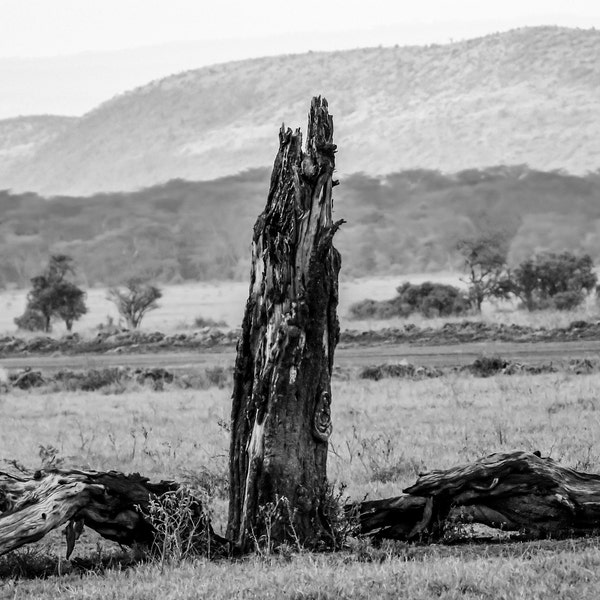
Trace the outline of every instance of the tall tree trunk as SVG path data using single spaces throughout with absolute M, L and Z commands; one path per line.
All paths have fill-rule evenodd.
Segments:
M 332 195 L 334 163 L 333 122 L 325 99 L 313 98 L 309 115 L 306 150 L 302 150 L 302 132 L 282 127 L 279 134 L 280 148 L 275 160 L 266 207 L 254 226 L 250 288 L 235 365 L 230 456 L 230 498 L 228 536 L 240 551 L 263 538 L 275 544 L 290 540 L 310 547 L 322 543 L 328 536 L 326 461 L 331 424 L 330 409 L 331 395 L 330 380 L 339 332 L 337 313 L 340 256 L 332 245 L 333 236 L 342 222 L 332 221 Z
M 45 333 L 50 333 L 52 328 L 51 325 L 51 318 L 52 316 L 50 312 L 45 312 L 43 313 L 44 323 L 44 329 Z

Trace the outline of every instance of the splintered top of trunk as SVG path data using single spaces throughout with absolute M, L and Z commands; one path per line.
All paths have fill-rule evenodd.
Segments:
M 275 160 L 265 209 L 258 218 L 254 228 L 250 290 L 239 343 L 234 380 L 230 466 L 230 538 L 242 549 L 248 546 L 248 537 L 265 534 L 264 512 L 276 510 L 280 513 L 268 537 L 278 543 L 296 538 L 307 544 L 316 544 L 328 528 L 322 504 L 326 488 L 326 465 L 328 438 L 331 432 L 330 385 L 334 350 L 339 337 L 337 314 L 339 255 L 331 243 L 339 224 L 332 221 L 332 194 L 336 147 L 333 141 L 333 121 L 325 99 L 313 98 L 310 110 L 306 146 L 303 150 L 301 132 L 281 127 L 279 134 L 279 150 Z

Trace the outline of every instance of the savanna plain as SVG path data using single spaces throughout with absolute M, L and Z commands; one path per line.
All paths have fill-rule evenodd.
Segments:
M 600 587 L 600 550 L 597 537 L 566 540 L 471 540 L 469 527 L 458 526 L 443 544 L 387 542 L 377 547 L 369 541 L 349 538 L 345 549 L 325 555 L 291 547 L 274 553 L 264 546 L 248 557 L 237 561 L 201 558 L 167 561 L 139 560 L 135 551 L 125 550 L 85 532 L 69 562 L 64 559 L 65 543 L 59 534 L 0 558 L 0 598 L 290 598 L 301 599 L 368 598 L 596 598 Z M 579 375 L 560 373 L 475 378 L 465 373 L 424 380 L 384 379 L 377 381 L 338 377 L 333 384 L 334 432 L 331 439 L 328 469 L 332 485 L 353 500 L 395 496 L 423 471 L 457 465 L 497 451 L 538 450 L 575 469 L 597 472 L 600 468 L 599 374 Z M 0 395 L 0 456 L 33 467 L 46 463 L 144 473 L 153 479 L 177 478 L 204 489 L 216 531 L 223 532 L 226 522 L 228 430 L 231 392 L 228 386 L 189 390 L 167 385 L 160 391 L 133 382 L 124 387 L 86 393 L 49 389 L 42 392 L 16 390 Z

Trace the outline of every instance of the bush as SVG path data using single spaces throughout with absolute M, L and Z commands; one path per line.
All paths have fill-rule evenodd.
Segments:
M 19 329 L 27 331 L 43 331 L 47 325 L 44 316 L 38 311 L 33 309 L 28 306 L 20 317 L 15 317 L 14 322 Z
M 212 556 L 216 549 L 211 548 L 212 529 L 210 525 L 210 516 L 205 505 L 208 501 L 207 495 L 183 486 L 176 490 L 167 492 L 160 496 L 150 498 L 147 511 L 147 517 L 154 530 L 155 536 L 151 550 L 157 561 L 163 566 L 167 564 L 178 564 L 187 559 L 198 556 Z
M 226 322 L 222 320 L 217 321 L 210 318 L 206 318 L 202 316 L 197 316 L 194 321 L 194 326 L 197 328 L 204 328 L 208 327 L 213 328 L 223 328 L 228 326 Z
M 379 319 L 386 319 L 404 315 L 399 315 L 399 307 L 396 306 L 393 301 L 378 301 L 367 299 L 353 304 L 350 308 L 350 317 L 354 319 L 368 319 L 372 318 Z
M 62 383 L 65 389 L 72 391 L 95 391 L 110 386 L 119 385 L 123 385 L 129 377 L 128 370 L 118 367 L 109 367 L 101 369 L 91 369 L 87 371 L 79 372 L 66 370 L 58 372 L 55 376 L 55 380 Z
M 504 369 L 509 366 L 509 362 L 504 358 L 497 356 L 481 356 L 472 363 L 469 370 L 475 375 L 482 377 L 488 377 L 496 374 L 500 372 Z
M 365 300 L 354 304 L 350 308 L 350 317 L 356 319 L 365 319 L 370 318 L 383 319 L 395 317 L 406 317 L 415 313 L 419 313 L 426 317 L 449 316 L 461 315 L 467 313 L 470 309 L 471 304 L 468 295 L 455 286 L 430 282 L 417 285 L 406 282 L 396 289 L 398 294 L 394 299 L 383 301 Z
M 557 293 L 552 299 L 553 307 L 559 310 L 572 310 L 581 304 L 585 298 L 585 294 L 581 291 L 566 291 Z

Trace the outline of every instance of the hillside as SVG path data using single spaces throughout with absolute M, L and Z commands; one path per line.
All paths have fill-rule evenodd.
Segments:
M 41 146 L 57 137 L 72 125 L 76 119 L 71 117 L 64 117 L 49 115 L 22 117 L 0 120 L 0 161 L 4 169 L 8 169 L 15 163 L 23 164 L 24 161 L 30 160 Z
M 40 137 L 20 159 L 0 163 L 0 188 L 51 194 L 86 195 L 101 191 L 133 190 L 174 179 L 207 180 L 273 164 L 279 123 L 304 127 L 310 98 L 314 93 L 327 96 L 336 122 L 339 172 L 376 175 L 423 168 L 451 172 L 500 164 L 525 164 L 540 170 L 564 169 L 579 175 L 600 167 L 600 31 L 548 27 L 521 29 L 452 44 L 417 47 L 377 48 L 283 56 L 228 63 L 174 75 L 113 98 L 44 139 Z M 3 141 L 3 153 L 24 144 L 17 135 L 12 143 Z
M 86 285 L 118 283 L 133 275 L 143 275 L 164 283 L 225 279 L 248 280 L 251 231 L 258 213 L 264 208 L 270 170 L 260 169 L 208 182 L 173 181 L 137 192 L 94 195 L 90 197 L 59 197 L 48 200 L 34 194 L 15 195 L 0 191 L 0 287 L 7 285 L 27 286 L 29 278 L 39 272 L 51 253 L 69 253 L 78 263 L 80 281 Z M 399 275 L 407 273 L 460 270 L 462 261 L 456 250 L 457 241 L 486 229 L 503 231 L 511 239 L 509 260 L 512 265 L 543 250 L 586 252 L 600 265 L 600 173 L 576 176 L 553 172 L 534 171 L 525 167 L 499 167 L 482 170 L 470 169 L 448 176 L 432 170 L 412 170 L 380 177 L 361 174 L 342 177 L 341 185 L 335 188 L 335 217 L 347 220 L 335 239 L 343 258 L 344 277 Z

